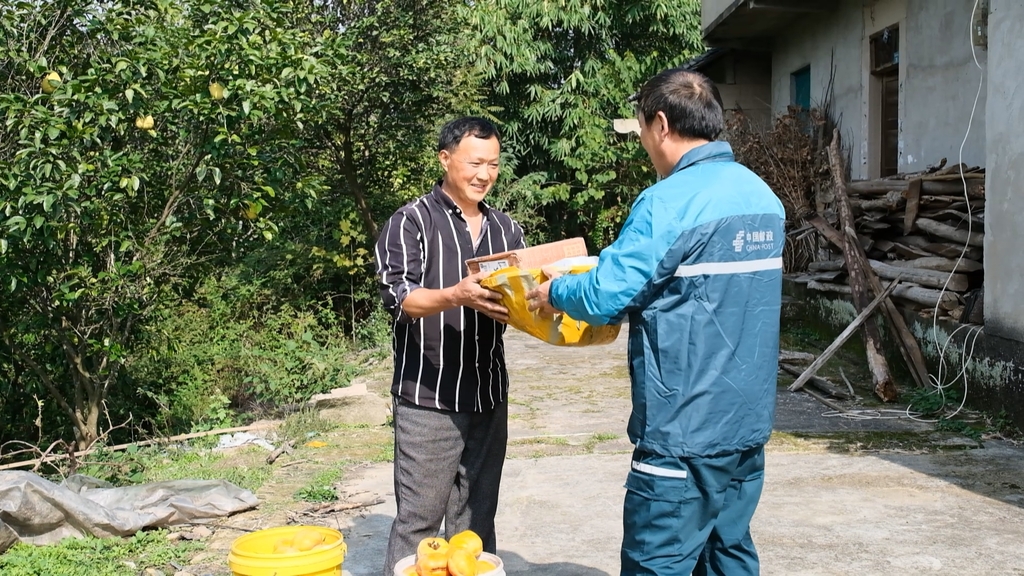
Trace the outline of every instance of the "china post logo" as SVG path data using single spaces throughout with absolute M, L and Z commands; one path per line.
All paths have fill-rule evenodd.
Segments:
M 774 232 L 771 230 L 761 230 L 753 231 L 741 230 L 736 235 L 732 242 L 735 252 L 750 252 L 762 250 L 769 250 L 774 248 Z
M 742 252 L 743 247 L 745 243 L 746 232 L 742 230 L 737 233 L 735 238 L 732 243 L 734 248 L 735 252 Z

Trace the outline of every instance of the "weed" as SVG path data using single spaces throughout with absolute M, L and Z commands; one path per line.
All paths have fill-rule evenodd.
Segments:
M 529 437 L 527 438 L 517 439 L 509 442 L 509 445 L 515 446 L 534 445 L 541 445 L 564 446 L 569 444 L 568 440 L 563 437 Z
M 594 433 L 583 445 L 583 447 L 588 453 L 593 451 L 596 446 L 601 443 L 618 439 L 619 435 L 608 433 Z
M 147 567 L 164 567 L 171 561 L 185 563 L 190 555 L 202 547 L 200 543 L 172 543 L 167 540 L 163 530 L 136 534 L 130 538 L 111 538 L 103 539 L 89 538 L 79 539 L 69 538 L 57 544 L 42 547 L 20 544 L 13 547 L 0 557 L 0 573 L 6 576 L 120 576 L 138 572 Z M 129 562 L 135 565 L 135 569 L 129 568 Z
M 959 404 L 959 398 L 956 398 L 956 393 L 955 389 L 948 392 L 944 395 L 939 393 L 937 389 L 931 387 L 914 389 L 908 396 L 909 407 L 912 411 L 927 415 L 936 414 L 940 412 L 948 405 L 952 403 Z
M 936 430 L 950 432 L 978 441 L 981 441 L 983 431 L 973 427 L 963 421 L 944 418 L 940 418 L 936 426 Z
M 392 438 L 380 447 L 376 454 L 372 455 L 370 461 L 376 463 L 384 463 L 393 462 L 394 456 L 394 445 L 393 438 Z
M 319 473 L 313 478 L 309 484 L 298 490 L 294 496 L 296 500 L 308 502 L 329 502 L 337 500 L 337 494 L 333 484 L 337 482 L 341 475 L 340 469 L 333 468 Z
M 339 425 L 321 417 L 319 411 L 312 409 L 305 409 L 287 417 L 277 432 L 283 440 L 289 440 L 299 444 L 314 436 L 321 435 L 336 429 Z
M 991 427 L 994 432 L 1009 438 L 1018 438 L 1022 436 L 1022 432 L 1013 422 L 1005 410 L 1001 410 L 999 414 L 992 421 Z

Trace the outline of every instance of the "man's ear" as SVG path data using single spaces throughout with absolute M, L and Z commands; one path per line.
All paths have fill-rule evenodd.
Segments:
M 451 157 L 450 153 L 446 150 L 441 150 L 438 155 L 438 159 L 443 168 L 445 172 L 447 172 L 449 163 L 451 161 Z
M 670 134 L 669 125 L 666 114 L 659 110 L 656 117 L 656 124 L 655 128 L 661 140 L 669 139 Z

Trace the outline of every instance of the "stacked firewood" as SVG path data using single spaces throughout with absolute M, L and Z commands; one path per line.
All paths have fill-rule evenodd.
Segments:
M 811 288 L 849 294 L 859 315 L 834 342 L 789 388 L 795 392 L 811 381 L 817 369 L 856 331 L 862 334 L 875 394 L 885 401 L 896 401 L 898 394 L 881 341 L 880 322 L 887 322 L 916 385 L 925 386 L 930 375 L 921 349 L 900 309 L 908 305 L 932 309 L 957 318 L 964 316 L 964 294 L 981 281 L 984 207 L 984 178 L 981 170 L 964 166 L 944 167 L 945 162 L 924 172 L 871 181 L 847 182 L 839 130 L 835 128 L 827 152 L 834 193 L 827 207 L 802 218 L 808 234 L 819 233 L 824 256 L 813 262 L 800 278 Z
M 917 308 L 927 315 L 934 311 L 959 321 L 980 323 L 985 202 L 984 169 L 959 165 L 946 167 L 945 160 L 923 172 L 899 175 L 882 179 L 848 182 L 846 189 L 857 239 L 874 274 L 884 280 L 900 279 L 891 297 L 904 307 Z M 809 265 L 806 273 L 797 278 L 811 289 L 846 294 L 852 294 L 845 258 L 833 241 L 833 250 Z M 821 224 L 838 225 L 838 219 L 827 213 L 807 218 L 807 227 L 822 230 Z

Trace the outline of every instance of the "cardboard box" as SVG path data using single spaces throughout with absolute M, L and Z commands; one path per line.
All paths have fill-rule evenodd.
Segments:
M 466 264 L 470 274 L 474 274 L 481 271 L 490 272 L 512 266 L 522 269 L 534 269 L 551 264 L 563 259 L 573 257 L 588 256 L 586 245 L 584 239 L 579 237 L 491 255 L 467 260 Z

